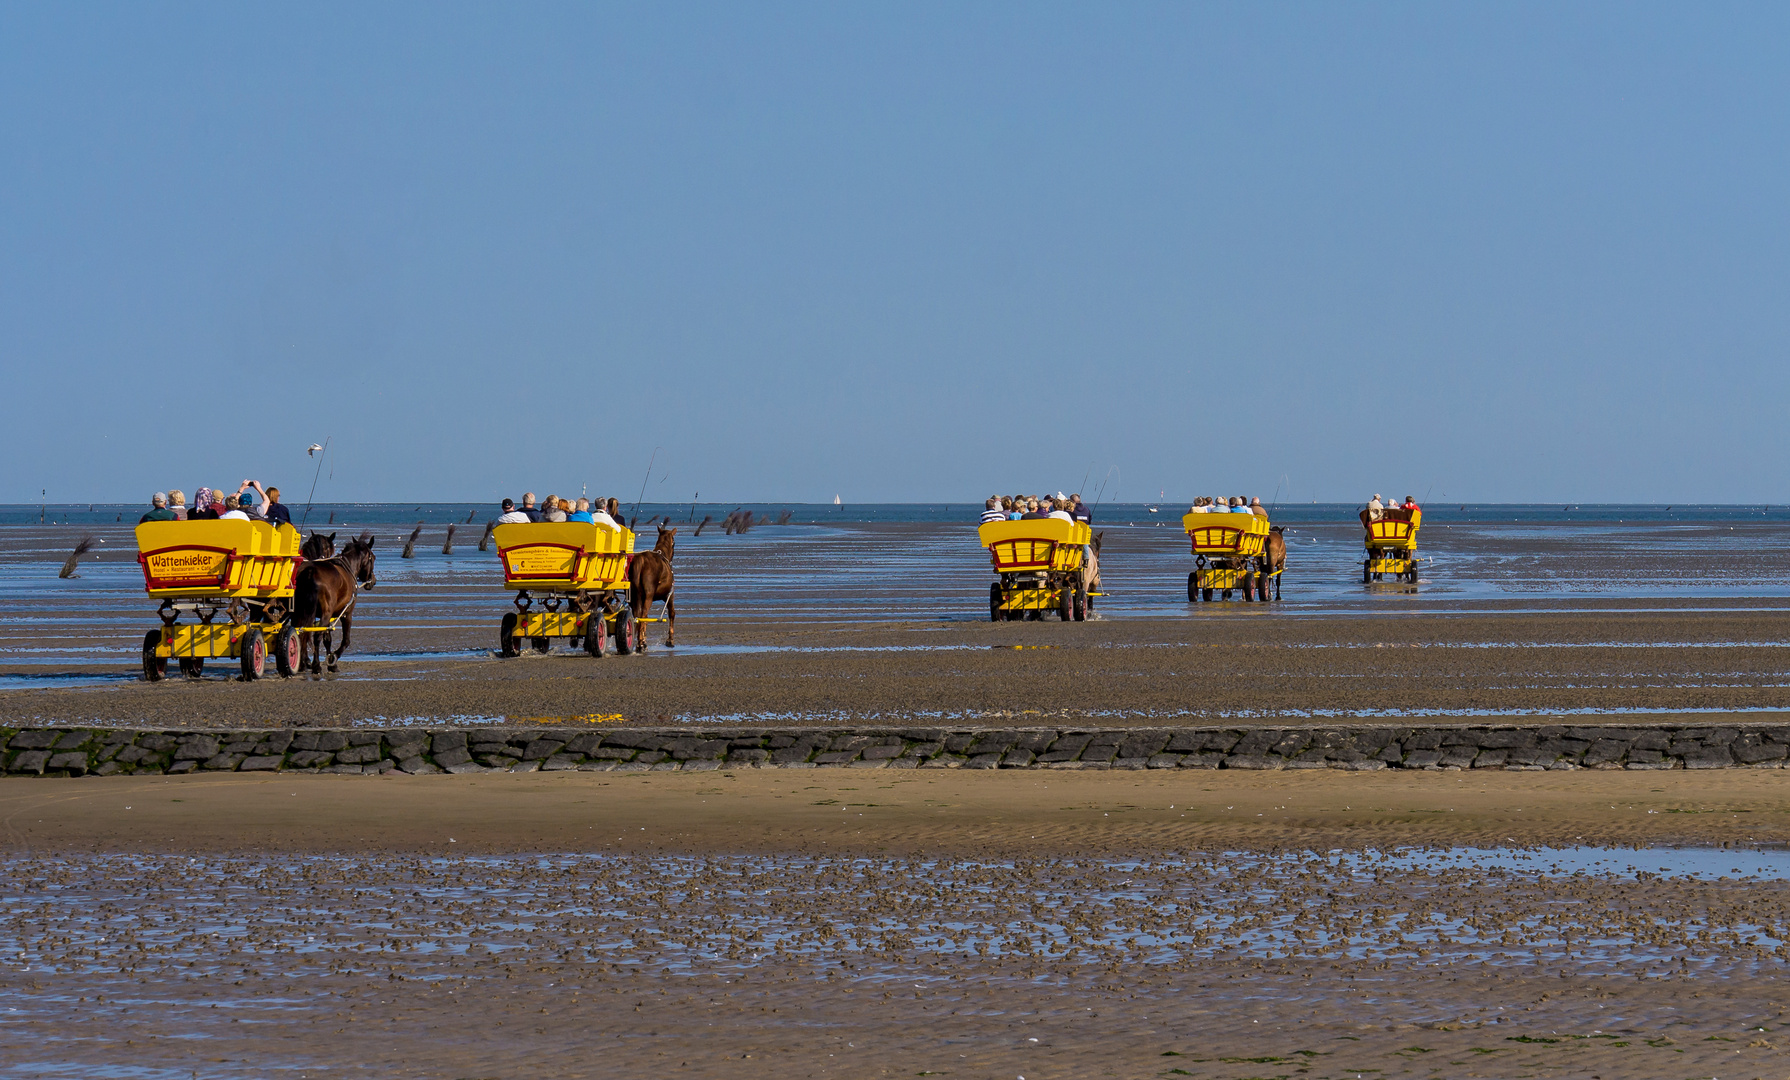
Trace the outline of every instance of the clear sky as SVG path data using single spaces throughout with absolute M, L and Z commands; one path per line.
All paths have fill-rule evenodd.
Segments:
M 259 479 L 303 492 L 312 472 L 302 448 L 332 438 L 320 499 L 492 500 L 522 490 L 632 494 L 659 448 L 649 499 L 931 501 L 1109 483 L 1108 501 L 1228 493 L 1358 502 L 1372 492 L 1466 501 L 1790 501 L 1785 413 L 1790 401 L 1790 7 L 1764 4 L 920 4 L 11 4 L 0 6 L 0 371 L 6 383 L 1 501 L 135 500 L 161 489 Z

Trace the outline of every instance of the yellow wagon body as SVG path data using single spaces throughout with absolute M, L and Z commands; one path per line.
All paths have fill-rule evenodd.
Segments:
M 1278 596 L 1278 584 L 1273 582 L 1282 571 L 1267 568 L 1264 556 L 1272 529 L 1271 521 L 1266 517 L 1252 513 L 1187 513 L 1182 519 L 1184 530 L 1190 539 L 1191 553 L 1197 557 L 1197 569 L 1190 573 L 1188 581 L 1188 601 L 1211 600 L 1215 591 L 1228 601 L 1231 591 L 1241 589 L 1245 600 L 1258 596 L 1265 601 L 1272 582 Z
M 1051 518 L 984 523 L 978 529 L 979 542 L 989 552 L 992 568 L 1000 579 L 990 587 L 991 616 L 995 619 L 1026 617 L 1027 612 L 1057 611 L 1066 618 L 1085 619 L 1089 597 L 1102 594 L 1088 591 L 1083 572 L 1084 549 L 1092 543 L 1092 529 L 1085 523 Z
M 1036 519 L 1032 520 L 990 522 L 980 526 L 978 532 L 981 545 L 989 550 L 995 572 L 1040 571 L 1072 571 L 1080 569 L 1083 559 L 1083 548 L 1092 542 L 1091 528 L 1088 524 L 1057 519 Z
M 651 618 L 635 619 L 628 607 L 628 561 L 635 552 L 636 534 L 629 529 L 586 522 L 539 522 L 498 525 L 493 532 L 507 588 L 518 590 L 517 613 L 504 615 L 499 634 L 500 656 L 516 656 L 524 639 L 538 651 L 547 651 L 553 639 L 583 639 L 588 653 L 599 649 L 606 630 L 613 630 L 617 651 L 628 652 L 641 648 L 640 623 L 659 621 Z
M 613 528 L 589 522 L 542 522 L 497 525 L 493 533 L 507 588 L 571 592 L 582 590 L 611 590 L 625 587 L 628 556 L 635 551 L 635 534 L 627 528 Z
M 301 535 L 290 525 L 251 520 L 195 520 L 140 523 L 136 528 L 139 562 L 149 597 L 161 600 L 162 629 L 148 632 L 143 645 L 144 676 L 153 681 L 162 678 L 168 658 L 180 661 L 183 671 L 197 675 L 206 659 L 242 658 L 245 677 L 259 677 L 267 650 L 266 639 L 291 630 L 285 623 L 301 562 Z M 182 611 L 198 615 L 199 623 L 178 623 Z M 214 622 L 220 612 L 227 618 Z
M 1364 519 L 1366 556 L 1363 563 L 1363 581 L 1380 580 L 1386 573 L 1401 579 L 1416 582 L 1418 568 L 1417 536 L 1423 514 L 1420 509 L 1408 511 L 1387 509 L 1377 521 Z
M 1203 514 L 1191 513 L 1183 516 L 1183 527 L 1191 539 L 1192 553 L 1209 557 L 1252 557 L 1261 555 L 1271 530 L 1270 519 L 1254 514 Z
M 261 600 L 292 597 L 295 584 L 301 538 L 296 528 L 251 520 L 202 520 L 192 521 L 147 522 L 137 525 L 138 560 L 144 573 L 146 591 L 152 598 Z

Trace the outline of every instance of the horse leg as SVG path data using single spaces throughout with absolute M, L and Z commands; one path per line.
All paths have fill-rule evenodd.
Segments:
M 341 616 L 340 624 L 343 634 L 343 640 L 340 647 L 334 650 L 330 656 L 329 667 L 332 672 L 337 670 L 337 662 L 340 656 L 345 653 L 349 645 L 352 621 L 351 612 L 346 612 Z
M 633 607 L 638 638 L 637 653 L 644 653 L 647 648 L 647 635 L 644 624 L 641 620 L 650 617 L 653 593 L 657 581 L 647 580 L 643 574 L 643 586 L 638 592 L 631 595 L 631 606 Z
M 668 625 L 668 630 L 665 645 L 669 648 L 675 647 L 674 637 L 675 633 L 675 616 L 674 591 L 668 591 L 664 601 L 664 609 Z

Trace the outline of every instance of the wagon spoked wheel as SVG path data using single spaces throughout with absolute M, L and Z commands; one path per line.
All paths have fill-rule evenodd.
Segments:
M 583 648 L 587 655 L 600 658 L 604 655 L 603 639 L 605 628 L 603 613 L 599 610 L 588 614 L 583 641 Z
M 152 630 L 147 632 L 143 645 L 142 658 L 143 679 L 150 682 L 161 681 L 166 675 L 166 658 L 157 656 L 155 650 L 160 645 L 162 631 Z
M 1003 599 L 1001 585 L 997 582 L 991 583 L 990 592 L 990 609 L 991 621 L 996 622 L 1003 621 L 1004 613 L 1001 606 Z
M 636 641 L 636 624 L 631 608 L 623 607 L 616 614 L 613 630 L 616 655 L 629 655 L 635 651 Z
M 1242 601 L 1250 602 L 1255 599 L 1255 574 L 1245 573 L 1240 578 L 1240 592 Z
M 499 647 L 499 656 L 512 659 L 520 654 L 519 642 L 515 632 L 519 619 L 518 615 L 513 612 L 504 614 L 500 624 Z
M 1077 583 L 1073 603 L 1073 616 L 1075 621 L 1085 621 L 1088 614 L 1088 595 L 1086 583 Z
M 274 656 L 276 671 L 281 678 L 290 677 L 298 672 L 301 648 L 300 634 L 290 621 L 282 625 L 275 638 L 274 647 Z
M 1057 611 L 1060 621 L 1067 622 L 1074 620 L 1074 601 L 1073 590 L 1065 588 L 1060 591 Z
M 179 659 L 179 672 L 188 679 L 199 679 L 203 677 L 203 658 L 192 657 Z
M 1191 603 L 1199 602 L 1200 598 L 1199 575 L 1197 571 L 1189 573 L 1187 585 L 1187 591 L 1188 601 Z
M 262 676 L 267 655 L 267 644 L 263 633 L 258 629 L 250 629 L 245 633 L 241 643 L 241 672 L 243 681 L 256 681 Z

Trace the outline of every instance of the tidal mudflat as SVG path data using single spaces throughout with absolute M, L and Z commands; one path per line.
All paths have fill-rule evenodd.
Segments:
M 1773 1076 L 1782 1073 L 1790 857 L 1781 772 L 1178 775 L 785 773 L 750 770 L 732 774 L 122 778 L 0 784 L 9 844 L 0 908 L 0 1052 L 13 1076 L 109 1075 L 728 1076 Z

